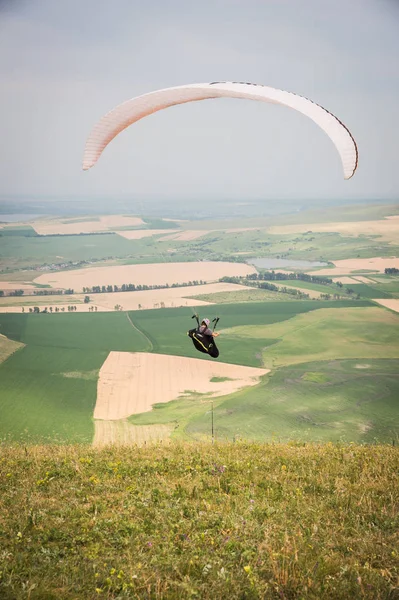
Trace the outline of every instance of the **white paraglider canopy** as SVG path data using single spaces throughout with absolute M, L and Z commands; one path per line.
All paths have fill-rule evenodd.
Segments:
M 260 101 L 282 105 L 295 110 L 310 118 L 327 134 L 335 146 L 341 158 L 345 179 L 350 179 L 355 173 L 358 163 L 358 152 L 356 143 L 348 128 L 335 116 L 331 112 L 310 100 L 297 94 L 261 85 L 241 82 L 213 82 L 209 83 L 194 84 L 163 89 L 139 96 L 120 104 L 100 119 L 91 132 L 87 140 L 83 162 L 83 169 L 87 170 L 94 166 L 105 148 L 120 132 L 139 120 L 165 108 L 176 105 L 200 100 L 222 98 L 234 98 Z

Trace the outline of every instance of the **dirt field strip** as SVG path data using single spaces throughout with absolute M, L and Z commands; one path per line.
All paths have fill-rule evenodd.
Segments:
M 5 336 L 0 333 L 0 364 L 3 362 L 17 350 L 20 348 L 24 347 L 24 343 L 17 342 L 9 339 Z
M 125 419 L 111 421 L 99 420 L 94 420 L 95 432 L 93 441 L 93 445 L 98 447 L 112 444 L 120 446 L 125 445 L 134 445 L 141 446 L 152 443 L 167 442 L 173 429 L 173 425 L 159 425 L 137 426 L 130 423 Z
M 78 217 L 74 222 L 72 219 L 51 219 L 34 221 L 26 224 L 33 227 L 39 235 L 52 235 L 56 234 L 61 235 L 102 232 L 113 231 L 113 228 L 130 226 L 135 227 L 143 225 L 144 223 L 141 218 L 119 215 L 108 215 L 98 217 L 98 220 L 88 221 L 79 221 Z M 67 224 L 61 221 L 69 221 Z
M 291 225 L 275 226 L 270 227 L 268 231 L 272 234 L 286 234 L 315 232 L 334 232 L 342 234 L 354 236 L 365 235 L 381 236 L 381 239 L 389 242 L 398 243 L 399 239 L 399 216 L 395 215 L 384 219 L 372 221 L 363 221 L 324 223 L 295 224 Z
M 270 371 L 268 369 L 248 367 L 198 359 L 157 354 L 142 353 L 110 352 L 100 371 L 97 392 L 97 398 L 93 419 L 110 420 L 117 420 L 126 418 L 131 415 L 150 411 L 155 403 L 165 403 L 181 397 L 204 393 L 208 398 L 230 394 L 242 388 L 258 383 L 260 377 Z M 213 377 L 227 378 L 227 381 L 211 382 Z
M 399 268 L 399 257 L 373 257 L 375 258 L 355 259 L 346 259 L 334 261 L 335 268 L 313 270 L 309 273 L 312 275 L 324 275 L 334 277 L 341 275 L 350 275 L 353 273 L 355 276 L 357 271 L 369 270 L 375 273 L 384 273 L 384 268 Z
M 168 234 L 160 238 L 160 241 L 169 241 L 173 240 L 184 241 L 192 241 L 210 233 L 209 231 L 203 230 L 191 230 L 181 231 L 176 233 L 168 232 L 168 233 L 164 229 L 164 233 Z
M 399 299 L 373 299 L 373 301 L 378 303 L 383 306 L 392 310 L 396 312 L 399 312 Z
M 0 281 L 0 290 L 6 291 L 13 290 L 21 289 L 26 290 L 34 290 L 38 288 L 29 282 L 9 281 Z
M 156 235 L 165 234 L 165 232 L 177 232 L 181 230 L 162 229 L 160 230 L 142 229 L 144 230 L 136 230 L 116 231 L 117 234 L 127 239 L 132 240 L 137 240 Z
M 64 289 L 71 288 L 77 291 L 83 291 L 83 287 L 87 287 L 107 285 L 121 285 L 131 283 L 138 285 L 171 285 L 175 283 L 182 284 L 194 280 L 202 280 L 208 282 L 213 282 L 224 276 L 246 275 L 257 272 L 253 266 L 241 263 L 217 262 L 201 262 L 173 263 L 164 263 L 129 265 L 123 265 L 104 267 L 93 267 L 68 271 L 48 273 L 43 274 L 34 280 L 36 283 L 45 284 Z
M 167 241 L 171 240 L 178 241 L 191 241 L 199 238 L 206 235 L 210 234 L 221 233 L 225 233 L 229 234 L 242 232 L 249 231 L 258 231 L 262 230 L 266 231 L 266 228 L 252 227 L 248 228 L 235 228 L 204 230 L 186 230 L 181 232 L 166 236 L 160 239 L 160 241 Z

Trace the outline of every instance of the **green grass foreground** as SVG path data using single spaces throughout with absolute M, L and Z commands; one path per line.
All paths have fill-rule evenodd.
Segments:
M 110 598 L 165 599 L 173 598 L 230 599 L 346 599 L 351 598 L 398 599 L 399 449 L 391 446 L 246 444 L 242 442 L 233 444 L 176 445 L 96 450 L 88 446 L 0 446 L 0 597 L 4 600 L 48 600 Z

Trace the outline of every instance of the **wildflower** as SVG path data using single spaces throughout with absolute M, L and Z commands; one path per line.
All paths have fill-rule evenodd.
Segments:
M 281 469 L 282 471 L 286 471 L 287 468 L 286 465 L 282 465 Z
M 248 575 L 251 571 L 251 567 L 250 565 L 246 565 L 245 567 L 244 565 L 244 570 Z

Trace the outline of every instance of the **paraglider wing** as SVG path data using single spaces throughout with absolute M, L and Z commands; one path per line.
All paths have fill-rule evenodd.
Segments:
M 83 161 L 83 169 L 87 170 L 94 166 L 106 146 L 123 130 L 139 120 L 156 112 L 175 105 L 208 99 L 225 98 L 232 98 L 262 101 L 281 105 L 294 109 L 313 120 L 329 137 L 334 144 L 341 158 L 345 179 L 350 179 L 355 173 L 358 162 L 358 153 L 356 143 L 348 128 L 336 117 L 326 109 L 306 98 L 293 93 L 261 85 L 241 82 L 211 82 L 213 83 L 195 84 L 163 89 L 134 98 L 119 105 L 104 116 L 94 127 L 87 141 Z

